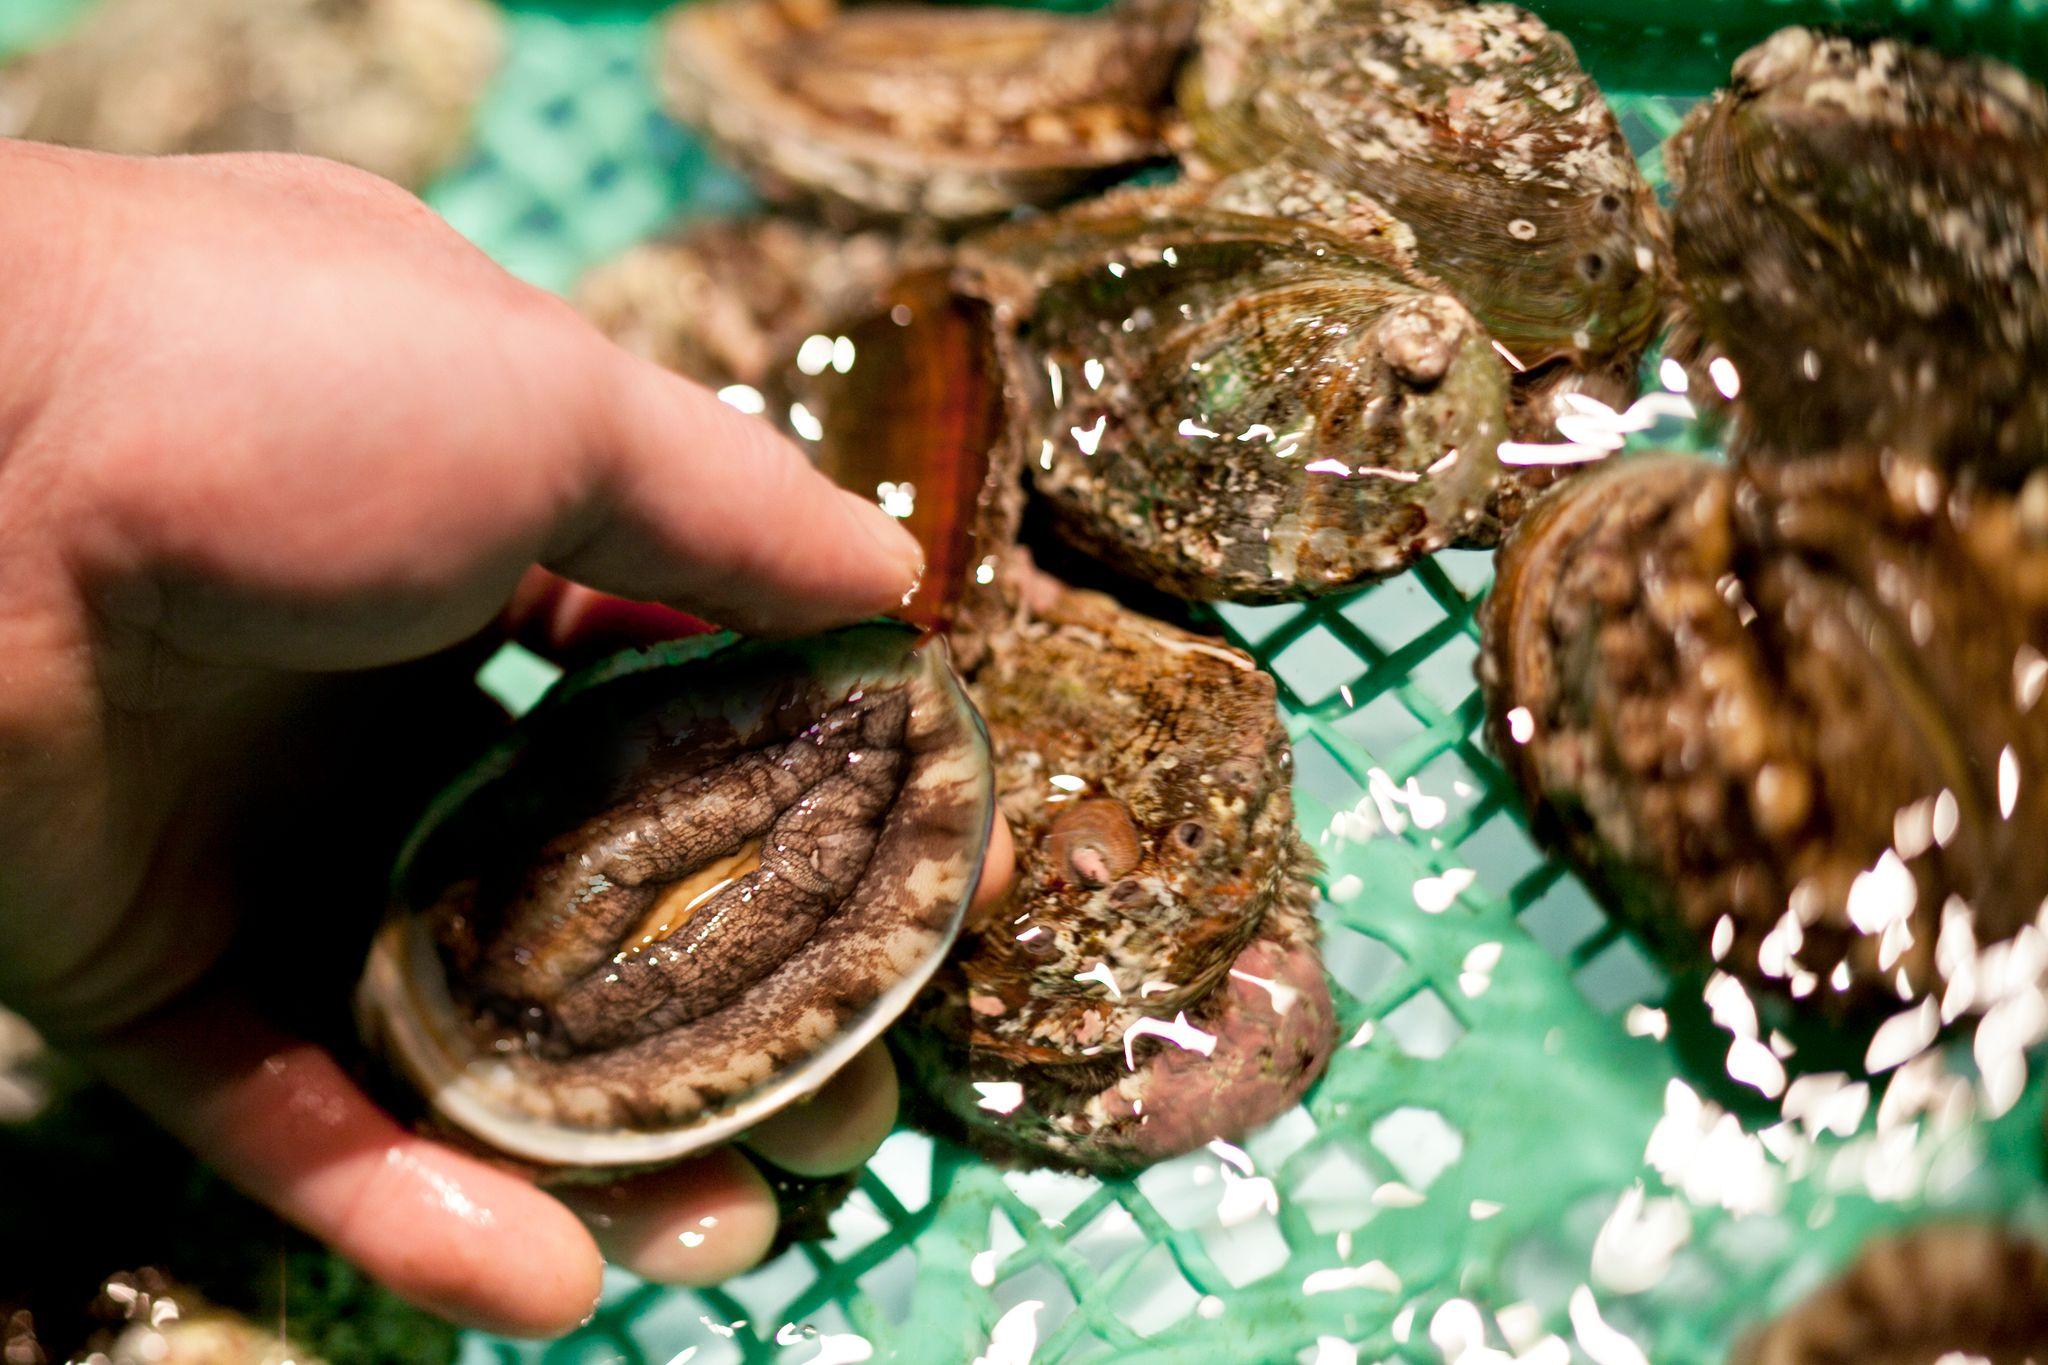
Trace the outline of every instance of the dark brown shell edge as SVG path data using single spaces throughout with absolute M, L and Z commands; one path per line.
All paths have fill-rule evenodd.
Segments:
M 1990 1224 L 1939 1223 L 1881 1237 L 1869 1244 L 1849 1269 L 1779 1318 L 1744 1337 L 1730 1357 L 1730 1365 L 1931 1365 L 1938 1360 L 1965 1359 L 2005 1365 L 2048 1359 L 2048 1253 L 2034 1237 Z

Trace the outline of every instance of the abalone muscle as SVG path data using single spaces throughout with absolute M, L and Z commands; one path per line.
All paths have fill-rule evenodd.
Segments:
M 828 320 L 800 311 L 802 330 L 846 344 L 844 369 L 816 354 L 745 381 L 766 395 L 771 416 L 803 411 L 800 435 L 836 479 L 898 507 L 926 545 L 935 580 L 913 609 L 947 628 L 996 752 L 1000 802 L 1019 846 L 1019 879 L 1008 900 L 972 931 L 896 1037 L 944 1123 L 1007 1155 L 1121 1170 L 1259 1125 L 1294 1102 L 1327 1060 L 1334 1020 L 1306 908 L 1314 860 L 1293 830 L 1286 738 L 1274 706 L 1274 684 L 1241 653 L 1066 588 L 1034 570 L 1016 543 L 1022 488 L 1016 443 L 1006 439 L 1003 373 L 985 302 L 950 288 L 946 272 L 917 269 L 871 288 L 866 305 Z M 750 234 L 717 225 L 701 230 L 730 242 Z M 1000 1115 L 983 1103 L 985 1093 L 1014 1099 Z
M 665 1161 L 728 1138 L 819 1085 L 900 1014 L 950 946 L 978 876 L 994 809 L 986 739 L 937 643 L 918 648 L 911 628 L 871 624 L 792 644 L 694 642 L 621 657 L 567 681 L 427 816 L 403 857 L 393 912 L 376 940 L 358 997 L 364 1031 L 447 1122 L 505 1153 L 553 1167 L 609 1167 Z
M 1966 1361 L 1978 1365 L 2030 1365 L 2048 1358 L 2048 1255 L 2039 1243 L 2019 1233 L 1992 1226 L 1955 1224 L 1924 1227 L 1874 1241 L 1844 1274 L 1774 1322 L 1744 1340 L 1731 1358 L 1732 1365 L 1932 1365 Z
M 1067 539 L 1118 568 L 1178 596 L 1266 602 L 1326 593 L 1393 572 L 1448 544 L 1489 539 L 1489 509 L 1508 474 L 1496 455 L 1506 427 L 1507 374 L 1467 309 L 1414 269 L 1414 236 L 1372 204 L 1308 172 L 1253 171 L 1216 182 L 1120 191 L 972 238 L 961 246 L 956 284 L 991 305 L 1005 366 L 1011 444 Z
M 1560 393 L 1578 390 L 1620 407 L 1636 392 L 1636 365 L 1661 320 L 1667 249 L 1662 217 L 1610 109 L 1564 37 L 1514 5 L 1413 0 L 1214 0 L 1203 11 L 1195 57 L 1180 82 L 1192 167 L 1209 174 L 1275 164 L 1305 167 L 1372 199 L 1411 228 L 1418 264 L 1469 308 L 1517 370 L 1517 435 L 1550 440 Z
M 1738 452 L 1790 459 L 1851 444 L 1922 456 L 1951 471 L 2013 488 L 2035 468 L 2048 444 L 2048 93 L 1996 60 L 1951 58 L 1889 39 L 1863 41 L 1788 28 L 1737 61 L 1731 86 L 1692 112 L 1668 148 L 1676 195 L 1673 238 L 1687 308 L 1681 339 L 1700 369 L 1720 361 L 1719 388 L 1736 399 Z
M 1682 965 L 1709 965 L 1826 1014 L 1885 1012 L 1942 993 L 1955 962 L 2032 926 L 2048 893 L 2048 721 L 2048 521 L 2039 498 L 1957 494 L 1930 465 L 1855 453 L 1739 473 L 1705 460 L 1671 457 L 1627 461 L 1560 487 L 1538 504 L 1504 549 L 1482 621 L 1490 741 L 1529 801 L 1536 831 L 1572 858 L 1612 909 Z
M 110 152 L 147 155 L 245 151 L 297 152 L 340 160 L 416 189 L 447 167 L 467 144 L 473 108 L 499 62 L 502 19 L 486 0 L 103 0 L 69 37 L 0 68 L 0 134 Z
M 680 7 L 669 22 L 663 78 L 670 107 L 775 200 L 817 203 L 842 220 L 880 215 L 953 222 L 992 217 L 1020 205 L 1056 202 L 1164 152 L 1160 120 L 1173 70 L 1193 26 L 1194 0 L 1125 0 L 1100 15 L 1074 15 L 1014 9 L 881 4 L 840 6 L 833 0 L 706 0 Z

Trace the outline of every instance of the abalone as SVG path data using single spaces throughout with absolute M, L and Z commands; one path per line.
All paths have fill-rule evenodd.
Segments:
M 920 645 L 912 628 L 880 622 L 789 644 L 702 639 L 621 656 L 565 681 L 427 814 L 402 858 L 389 917 L 375 940 L 357 999 L 364 1034 L 449 1125 L 509 1155 L 552 1167 L 620 1167 L 667 1161 L 730 1137 L 819 1085 L 892 1022 L 935 970 L 958 930 L 978 877 L 993 816 L 993 784 L 984 732 L 936 641 Z
M 1468 308 L 1516 371 L 1517 435 L 1551 440 L 1560 394 L 1578 390 L 1620 407 L 1636 392 L 1636 365 L 1662 319 L 1668 249 L 1662 217 L 1609 106 L 1580 65 L 1569 41 L 1520 7 L 1427 0 L 1216 0 L 1204 8 L 1195 56 L 1180 83 L 1190 164 L 1203 175 L 1276 165 L 1306 168 L 1369 198 L 1411 228 L 1418 265 Z
M 1934 1365 L 1947 1361 L 2020 1365 L 2048 1358 L 2048 1251 L 2021 1231 L 1990 1225 L 1949 1223 L 1928 1226 L 1875 1239 L 1848 1270 L 1781 1317 L 1744 1339 L 1731 1358 L 1733 1365 Z
M 0 135 L 138 155 L 272 151 L 305 153 L 353 164 L 411 188 L 419 188 L 451 164 L 468 143 L 473 109 L 499 62 L 503 19 L 487 0 L 103 0 L 68 37 L 0 68 Z
M 774 200 L 819 205 L 843 220 L 875 216 L 958 222 L 991 217 L 1021 205 L 1056 202 L 1164 153 L 1161 118 L 1171 76 L 1194 23 L 1192 0 L 1123 0 L 1102 13 L 1083 15 L 1004 8 L 879 4 L 840 6 L 832 0 L 707 0 L 678 8 L 666 34 L 663 80 L 669 106 Z
M 958 287 L 990 303 L 1005 363 L 1010 443 L 1068 539 L 1117 568 L 1177 596 L 1269 602 L 1329 592 L 1403 569 L 1428 552 L 1497 535 L 1491 509 L 1509 475 L 1496 453 L 1506 432 L 1507 374 L 1486 335 L 1463 305 L 1415 269 L 1416 237 L 1372 203 L 1311 173 L 1281 169 L 1161 188 L 1124 190 L 971 238 L 959 248 Z
M 1942 993 L 1955 956 L 2009 940 L 2035 923 L 2048 892 L 2048 847 L 2035 835 L 2048 815 L 2048 524 L 2038 483 L 2023 497 L 1961 494 L 1928 463 L 1851 452 L 1744 471 L 1686 456 L 1628 459 L 1548 493 L 1505 546 L 1481 623 L 1490 742 L 1529 802 L 1534 830 L 1573 860 L 1609 907 L 1679 964 L 1722 969 L 1760 989 L 1829 1014 L 1869 1014 Z
M 2027 478 L 2048 446 L 2048 93 L 1995 59 L 1949 57 L 1889 38 L 1868 41 L 1794 28 L 1781 31 L 1737 60 L 1730 87 L 1693 111 L 1667 149 L 1676 193 L 1673 238 L 1686 306 L 1682 337 L 1701 374 L 1695 386 L 1711 403 L 1732 396 L 1739 418 L 1734 444 L 1739 453 L 1760 458 L 1799 458 L 1851 444 L 1923 457 L 1952 473 L 2011 488 Z
M 1315 861 L 1293 829 L 1289 750 L 1270 679 L 1243 653 L 1062 585 L 1034 569 L 1017 540 L 1023 494 L 1012 382 L 989 301 L 960 285 L 960 271 L 920 266 L 839 297 L 836 317 L 799 308 L 788 360 L 764 374 L 738 376 L 838 480 L 895 508 L 925 543 L 931 571 L 911 614 L 945 630 L 991 738 L 1001 807 L 1018 842 L 1020 875 L 1005 902 L 973 927 L 895 1037 L 926 1097 L 925 1118 L 1011 1158 L 1119 1171 L 1260 1125 L 1292 1104 L 1323 1069 L 1335 1024 L 1308 907 Z M 734 242 L 748 235 L 720 225 L 700 229 Z M 665 343 L 671 355 L 702 351 L 695 341 Z M 988 1093 L 1007 1097 L 1001 1113 L 982 1103 Z

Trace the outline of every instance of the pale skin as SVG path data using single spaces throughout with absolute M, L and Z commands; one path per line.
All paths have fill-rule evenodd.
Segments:
M 512 280 L 402 190 L 330 163 L 276 156 L 129 160 L 0 141 L 0 998 L 80 1056 L 231 1180 L 413 1301 L 464 1322 L 527 1336 L 565 1332 L 592 1310 L 603 1255 L 660 1281 L 711 1283 L 753 1264 L 773 1236 L 774 1202 L 751 1164 L 729 1149 L 617 1186 L 560 1197 L 413 1131 L 373 1104 L 334 1058 L 291 1032 L 264 1003 L 349 973 L 319 957 L 323 926 L 369 915 L 396 830 L 494 723 L 469 679 L 502 630 L 567 655 L 670 625 L 659 603 L 749 631 L 799 633 L 893 608 L 921 569 L 915 543 L 872 504 L 834 489 L 777 435 L 688 383 L 617 351 L 558 300 Z M 862 1162 L 894 1123 L 897 1084 L 885 1053 L 870 1051 L 806 1105 L 762 1124 L 746 1145 L 793 1171 L 825 1175 Z M 1011 846 L 1001 829 L 979 892 L 985 906 L 1010 876 Z

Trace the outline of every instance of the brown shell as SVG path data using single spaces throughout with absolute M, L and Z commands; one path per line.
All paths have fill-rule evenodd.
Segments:
M 1795 28 L 1781 31 L 1737 61 L 1731 86 L 1691 113 L 1667 152 L 1675 189 L 1674 241 L 1697 358 L 1730 361 L 1741 424 L 1736 444 L 1750 454 L 1797 457 L 1852 443 L 1924 456 L 1945 468 L 2013 488 L 2038 466 L 2048 445 L 2048 93 L 1996 60 L 1950 58 L 1889 39 L 1865 42 Z
M 236 151 L 298 152 L 341 160 L 416 189 L 444 170 L 467 145 L 474 107 L 499 60 L 503 21 L 494 4 L 474 0 L 103 0 L 69 37 L 0 69 L 0 135 L 141 156 Z
M 1706 965 L 1718 926 L 1731 935 L 1717 965 L 1766 990 L 1812 1000 L 1819 1010 L 1889 1009 L 1941 987 L 1935 951 L 1951 896 L 1972 910 L 1977 944 L 2000 943 L 2033 921 L 2048 890 L 2048 707 L 2037 704 L 2048 673 L 2048 522 L 2035 499 L 1953 496 L 1932 468 L 1864 455 L 1735 473 L 1707 461 L 1668 456 L 1622 462 L 1562 486 L 1539 503 L 1505 547 L 1482 619 L 1490 741 L 1530 803 L 1536 831 L 1575 860 L 1610 906 L 1681 963 Z
M 1508 475 L 1495 454 L 1506 427 L 1507 371 L 1462 305 L 1413 269 L 1413 236 L 1371 204 L 1307 173 L 1281 169 L 1207 183 L 1124 191 L 977 236 L 961 247 L 958 284 L 995 306 L 1010 400 L 1012 453 L 1053 508 L 1063 536 L 1122 570 L 1178 596 L 1256 601 L 1302 598 L 1395 572 L 1441 547 L 1498 533 L 1488 513 Z
M 876 4 L 841 8 L 832 0 L 705 0 L 678 8 L 667 32 L 662 80 L 670 107 L 775 200 L 821 204 L 841 218 L 910 217 L 953 223 L 991 217 L 1020 205 L 1056 202 L 1163 152 L 1159 116 L 1172 72 L 1193 25 L 1191 0 L 1127 0 L 1096 16 L 1001 8 Z
M 842 483 L 895 500 L 926 545 L 932 570 L 913 614 L 945 623 L 998 755 L 1001 800 L 1019 849 L 1018 883 L 971 953 L 924 1002 L 903 1046 L 952 1124 L 982 1118 L 974 1082 L 1012 1080 L 1035 1096 L 1010 1133 L 1007 1151 L 1116 1169 L 1240 1132 L 1284 1110 L 1322 1070 L 1334 1025 L 1307 906 L 1314 861 L 1295 834 L 1288 783 L 1290 754 L 1271 679 L 1239 652 L 1124 610 L 1105 597 L 1071 592 L 1035 571 L 1015 544 L 1023 483 L 1001 421 L 1016 399 L 995 361 L 986 301 L 954 290 L 945 274 L 927 269 L 847 293 L 834 316 L 799 307 L 803 330 L 832 338 L 833 362 L 786 363 L 767 376 L 744 376 Z M 1147 1032 L 1183 1014 L 1217 1039 L 1213 1068 Z M 1131 994 L 1119 1001 L 1101 981 L 1107 973 Z M 1262 1006 L 1254 998 L 1267 978 L 1281 983 Z M 1136 1024 L 1128 1071 L 1120 1040 Z M 996 998 L 1007 1002 L 1001 1020 L 986 1013 Z
M 1284 1111 L 1321 1072 L 1333 1041 L 1334 1015 L 1321 974 L 1310 898 L 1315 859 L 1294 830 L 1289 740 L 1275 708 L 1273 681 L 1240 652 L 1134 614 L 1103 597 L 1046 582 L 1031 594 L 1030 611 L 969 683 L 996 747 L 1000 804 L 1020 851 L 1013 894 L 962 947 L 922 1001 L 904 1048 L 935 1101 L 987 1146 L 1099 1169 L 1122 1170 L 1250 1130 Z M 1075 812 L 1113 811 L 1116 820 L 1087 817 L 1133 835 L 1114 881 L 1074 875 L 1060 837 Z M 984 1105 L 988 1082 L 1021 1084 L 1022 1107 Z M 1193 1027 L 1177 1041 L 1161 1025 Z
M 1560 392 L 1580 390 L 1620 407 L 1636 392 L 1635 369 L 1661 318 L 1668 249 L 1661 215 L 1607 103 L 1582 69 L 1568 40 L 1519 7 L 1426 0 L 1214 0 L 1204 9 L 1196 54 L 1179 86 L 1193 164 L 1210 173 L 1281 164 L 1303 166 L 1370 198 L 1413 229 L 1418 264 L 1466 305 L 1519 369 L 1517 435 L 1554 440 L 1550 424 Z
M 2034 1239 L 1992 1226 L 1949 1224 L 1924 1227 L 1874 1241 L 1845 1273 L 1774 1322 L 1749 1336 L 1731 1356 L 1732 1365 L 1933 1365 L 1965 1361 L 1983 1365 L 2029 1365 L 2048 1358 L 2048 1252 Z

